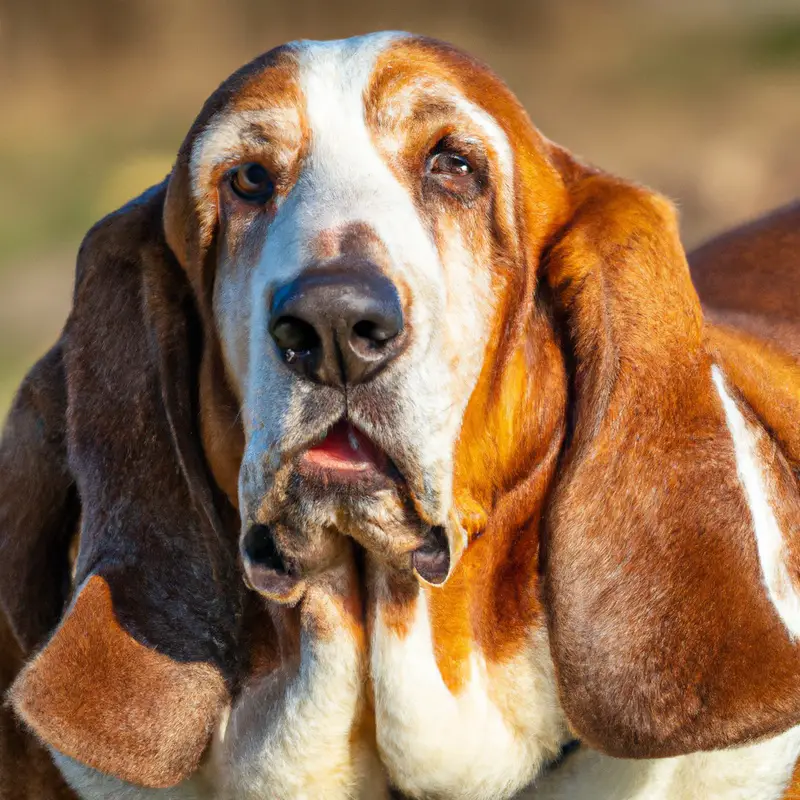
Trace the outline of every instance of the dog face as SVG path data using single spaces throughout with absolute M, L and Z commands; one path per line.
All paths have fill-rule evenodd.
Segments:
M 466 409 L 491 350 L 496 352 L 505 297 L 525 282 L 527 248 L 535 250 L 557 217 L 555 171 L 544 155 L 545 147 L 504 85 L 483 66 L 446 46 L 403 35 L 382 34 L 338 42 L 293 44 L 272 52 L 233 84 L 201 118 L 187 148 L 191 195 L 202 231 L 216 238 L 210 306 L 227 375 L 240 408 L 245 444 L 238 486 L 245 558 L 273 564 L 258 580 L 272 580 L 277 596 L 300 586 L 295 579 L 326 566 L 332 556 L 329 530 L 350 534 L 398 568 L 414 565 L 421 577 L 438 584 L 448 575 L 468 539 L 463 510 L 454 500 L 455 455 Z M 519 216 L 520 169 L 539 186 L 542 231 L 529 231 L 523 247 Z

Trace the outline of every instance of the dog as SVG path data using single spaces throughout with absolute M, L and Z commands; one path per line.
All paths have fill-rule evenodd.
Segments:
M 653 192 L 588 166 L 538 133 L 509 89 L 486 67 L 448 44 L 387 32 L 333 43 L 293 43 L 265 54 L 225 81 L 200 111 L 168 179 L 93 228 L 79 253 L 73 308 L 60 341 L 24 382 L 4 436 L 2 603 L 24 661 L 8 694 L 15 713 L 50 751 L 67 782 L 81 797 L 386 797 L 392 787 L 413 798 L 595 797 L 610 770 L 608 797 L 653 797 L 653 780 L 675 798 L 716 780 L 716 796 L 781 797 L 800 751 L 796 567 L 791 534 L 800 522 L 800 338 L 796 218 L 755 246 L 789 253 L 781 267 L 759 257 L 735 267 L 736 243 L 696 264 L 705 310 L 692 283 L 671 203 Z M 71 567 L 67 553 L 77 529 L 77 555 Z

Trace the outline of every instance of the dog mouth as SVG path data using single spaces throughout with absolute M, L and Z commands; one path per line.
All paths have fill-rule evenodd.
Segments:
M 247 573 L 252 586 L 268 596 L 293 597 L 303 578 L 320 570 L 326 557 L 323 544 L 329 534 L 345 535 L 393 570 L 412 572 L 426 583 L 438 586 L 446 580 L 454 562 L 451 539 L 452 515 L 441 515 L 436 507 L 414 494 L 412 486 L 388 451 L 345 414 L 287 456 L 275 501 L 267 503 L 269 512 L 252 521 L 255 525 L 240 543 Z M 259 536 L 250 535 L 257 527 Z
M 299 454 L 295 463 L 295 472 L 302 478 L 301 491 L 305 497 L 334 497 L 350 510 L 347 516 L 351 523 L 360 516 L 358 509 L 362 501 L 388 489 L 408 510 L 396 543 L 396 555 L 406 558 L 414 571 L 428 583 L 439 585 L 445 580 L 450 568 L 450 555 L 449 544 L 443 526 L 423 520 L 419 514 L 419 507 L 412 502 L 410 488 L 406 479 L 387 452 L 365 433 L 344 416 L 327 431 L 324 436 Z M 365 537 L 351 528 L 351 535 L 363 546 L 370 548 L 369 534 Z
M 326 486 L 337 484 L 366 492 L 374 491 L 402 483 L 402 477 L 388 454 L 365 434 L 346 419 L 341 419 L 330 428 L 324 438 L 308 447 L 299 457 L 296 468 L 305 478 L 320 481 Z

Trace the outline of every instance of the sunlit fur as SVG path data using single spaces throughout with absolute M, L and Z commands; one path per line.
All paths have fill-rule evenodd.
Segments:
M 521 795 L 519 800 L 635 800 L 780 800 L 792 800 L 798 795 L 788 790 L 800 751 L 800 728 L 794 728 L 768 741 L 742 747 L 664 759 L 611 759 L 587 748 L 571 755 L 560 768 L 544 778 L 535 788 Z
M 655 193 L 587 166 L 539 134 L 506 86 L 483 65 L 444 43 L 393 33 L 331 43 L 295 43 L 258 57 L 223 83 L 202 108 L 167 179 L 92 228 L 80 250 L 72 312 L 62 338 L 25 379 L 0 442 L 0 635 L 0 664 L 9 703 L 0 710 L 4 739 L 25 766 L 2 764 L 2 793 L 63 796 L 37 736 L 84 799 L 386 798 L 390 783 L 412 798 L 664 798 L 702 796 L 775 800 L 800 777 L 797 581 L 800 574 L 800 207 L 796 204 L 709 247 L 689 272 L 673 206 Z M 349 389 L 313 386 L 289 371 L 267 339 L 266 316 L 275 284 L 344 255 L 369 262 L 395 285 L 406 315 L 405 348 L 377 378 Z M 299 479 L 296 457 L 346 411 L 400 469 L 377 492 L 351 491 L 328 479 Z M 282 551 L 301 567 L 302 579 L 286 597 L 244 590 L 235 548 L 238 522 L 268 524 Z M 452 558 L 446 583 L 434 589 L 408 556 L 430 525 L 446 528 Z M 445 184 L 425 171 L 427 159 L 443 135 L 471 153 L 474 177 Z M 231 170 L 255 160 L 275 179 L 275 199 L 249 204 L 231 189 Z M 578 751 L 552 763 L 572 735 L 582 739 Z M 70 541 L 80 526 L 70 588 Z
M 222 210 L 221 252 L 214 288 L 214 309 L 223 351 L 241 407 L 247 441 L 238 496 L 244 519 L 278 523 L 288 513 L 290 528 L 341 526 L 340 499 L 316 498 L 312 504 L 291 491 L 289 451 L 323 433 L 345 410 L 343 394 L 298 382 L 282 365 L 267 328 L 270 299 L 276 287 L 323 263 L 326 241 L 335 243 L 355 223 L 370 230 L 380 246 L 379 265 L 407 300 L 407 324 L 412 332 L 410 346 L 398 361 L 367 386 L 349 390 L 346 409 L 351 419 L 388 452 L 409 485 L 412 514 L 403 498 L 386 494 L 376 502 L 363 501 L 348 515 L 357 519 L 356 529 L 392 530 L 382 549 L 405 553 L 418 542 L 422 524 L 445 525 L 457 552 L 466 538 L 453 509 L 453 456 L 466 405 L 481 371 L 497 311 L 492 266 L 496 256 L 487 197 L 468 210 L 453 200 L 432 200 L 433 212 L 422 214 L 413 182 L 418 176 L 404 167 L 403 159 L 424 160 L 425 151 L 407 153 L 409 125 L 415 127 L 417 149 L 448 126 L 480 141 L 490 157 L 493 201 L 505 227 L 513 209 L 513 153 L 503 129 L 452 82 L 423 80 L 381 86 L 375 73 L 378 56 L 404 37 L 389 34 L 342 42 L 297 45 L 284 56 L 295 72 L 303 103 L 296 113 L 281 109 L 281 140 L 295 142 L 302 130 L 308 131 L 306 146 L 290 153 L 270 141 L 270 159 L 282 163 L 303 154 L 294 179 L 279 195 L 268 221 L 251 211 Z M 237 128 L 245 141 L 260 118 L 253 110 L 219 112 L 192 147 L 193 190 L 203 192 L 202 178 L 231 154 Z
M 560 221 L 558 205 L 518 194 L 519 172 L 539 173 L 543 191 L 561 196 L 556 171 L 545 157 L 548 145 L 533 135 L 522 110 L 504 87 L 481 65 L 439 44 L 394 33 L 338 42 L 290 45 L 274 58 L 262 106 L 246 92 L 217 108 L 187 150 L 189 182 L 201 233 L 209 223 L 209 198 L 216 198 L 218 233 L 211 311 L 246 437 L 237 498 L 245 527 L 250 522 L 269 523 L 283 551 L 314 572 L 330 559 L 329 529 L 352 536 L 370 552 L 372 633 L 370 640 L 379 750 L 395 783 L 414 796 L 507 797 L 531 781 L 569 736 L 557 702 L 541 610 L 527 600 L 495 612 L 482 606 L 511 562 L 528 571 L 534 564 L 540 502 L 526 499 L 550 480 L 563 428 L 557 412 L 566 387 L 557 367 L 558 351 L 542 308 L 531 314 L 537 252 Z M 347 416 L 387 452 L 403 477 L 406 491 L 384 490 L 370 497 L 298 489 L 294 481 L 294 454 L 323 434 L 346 410 L 342 392 L 298 380 L 282 363 L 266 326 L 274 288 L 334 256 L 351 226 L 368 231 L 368 254 L 399 289 L 411 334 L 409 345 L 395 363 L 367 384 L 347 389 Z M 486 161 L 483 190 L 468 203 L 419 188 L 426 154 L 443 135 L 463 137 Z M 409 555 L 430 525 L 443 525 L 449 537 L 453 567 L 470 539 L 484 532 L 496 557 L 479 562 L 488 549 L 477 542 L 460 568 L 460 578 L 426 598 L 411 576 Z M 248 158 L 263 161 L 276 173 L 277 197 L 267 212 L 244 205 L 224 187 L 224 170 Z M 387 603 L 409 625 L 383 625 Z M 496 493 L 519 485 L 520 500 L 497 501 Z M 504 124 L 484 103 L 488 97 L 507 114 Z M 445 656 L 459 639 L 467 645 L 461 655 Z M 527 526 L 527 536 L 513 541 L 513 525 Z M 397 709 L 418 711 L 398 726 Z M 401 665 L 410 659 L 417 667 L 416 680 Z M 545 212 L 537 219 L 527 217 L 528 204 Z M 462 616 L 465 601 L 479 616 Z
M 401 34 L 381 34 L 341 42 L 289 44 L 252 63 L 212 96 L 187 139 L 171 179 L 164 218 L 168 241 L 194 286 L 207 334 L 200 392 L 204 442 L 212 472 L 241 512 L 242 522 L 269 524 L 281 548 L 305 569 L 311 587 L 329 568 L 343 533 L 366 549 L 366 628 L 357 666 L 374 710 L 375 731 L 363 740 L 364 753 L 375 747 L 392 783 L 412 797 L 509 798 L 537 779 L 573 731 L 617 755 L 672 754 L 739 743 L 792 725 L 791 692 L 791 648 L 760 578 L 753 530 L 725 409 L 712 380 L 713 365 L 741 392 L 758 383 L 730 357 L 738 345 L 716 341 L 693 288 L 668 200 L 587 166 L 538 134 L 509 90 L 486 67 L 447 45 Z M 266 328 L 275 287 L 338 256 L 354 225 L 362 232 L 359 248 L 397 287 L 408 321 L 410 344 L 390 366 L 367 384 L 342 390 L 306 383 L 285 368 Z M 402 483 L 368 497 L 295 482 L 296 455 L 323 435 L 345 412 L 399 467 Z M 282 773 L 271 772 L 269 729 L 286 736 L 293 683 L 288 679 L 262 724 L 225 743 L 233 755 L 222 772 L 257 775 L 264 790 L 296 770 L 301 782 L 308 768 L 275 747 Z M 427 190 L 422 174 L 425 157 L 442 135 L 461 137 L 486 161 L 481 190 L 460 199 Z M 737 680 L 714 668 L 713 637 L 726 638 L 731 618 L 764 638 L 781 675 L 771 687 L 744 661 L 756 648 L 731 653 Z M 446 528 L 453 559 L 448 582 L 440 589 L 419 586 L 408 557 L 431 524 Z M 224 176 L 229 168 L 255 159 L 275 176 L 276 198 L 264 207 L 249 206 L 231 193 Z M 793 392 L 773 409 L 756 388 L 745 399 L 796 463 L 797 443 L 790 432 Z M 770 506 L 783 530 L 795 517 L 791 472 L 780 458 L 764 467 L 777 488 Z M 593 754 L 574 762 L 609 772 L 611 785 L 633 772 L 644 787 L 662 762 L 634 764 Z M 789 774 L 788 750 L 769 740 L 748 752 L 774 761 L 775 787 Z M 759 385 L 799 385 L 796 368 L 769 364 Z M 707 762 L 676 760 L 676 791 Z M 699 529 L 722 556 L 711 565 L 693 536 Z M 735 764 L 719 757 L 720 782 L 737 783 Z M 662 486 L 666 458 L 682 491 L 676 496 Z M 340 730 L 361 700 L 345 692 L 354 701 L 344 715 L 331 714 L 332 730 Z M 739 557 L 744 578 L 730 585 L 730 567 Z M 701 716 L 687 684 L 704 693 Z M 745 363 L 754 363 L 755 344 L 740 348 Z M 723 610 L 711 602 L 713 591 L 730 603 Z M 331 796 L 352 790 L 334 782 Z M 651 552 L 669 538 L 671 551 Z M 657 600 L 668 610 L 653 618 Z M 682 584 L 691 565 L 692 587 Z M 697 596 L 709 597 L 699 614 Z
M 796 640 L 800 634 L 800 597 L 789 573 L 786 556 L 787 540 L 776 517 L 774 505 L 774 489 L 769 483 L 770 473 L 761 462 L 759 446 L 767 437 L 760 427 L 745 419 L 726 386 L 724 376 L 716 365 L 712 370 L 713 380 L 723 406 L 728 427 L 730 431 L 736 457 L 737 471 L 745 492 L 752 519 L 764 581 L 771 600 L 791 636 Z

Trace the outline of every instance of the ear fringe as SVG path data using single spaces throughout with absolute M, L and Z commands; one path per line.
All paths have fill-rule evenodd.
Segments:
M 228 701 L 224 680 L 218 670 L 206 663 L 182 664 L 142 645 L 123 630 L 115 618 L 108 584 L 100 576 L 92 576 L 83 586 L 51 642 L 22 670 L 9 695 L 18 714 L 50 747 L 105 774 L 148 788 L 167 788 L 181 783 L 197 768 L 216 721 Z

